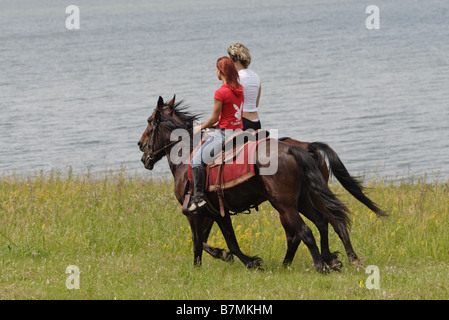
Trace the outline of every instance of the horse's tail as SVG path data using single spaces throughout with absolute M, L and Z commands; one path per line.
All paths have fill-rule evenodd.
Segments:
M 366 196 L 363 192 L 364 188 L 360 179 L 355 177 L 351 176 L 340 159 L 336 152 L 326 144 L 321 142 L 314 142 L 309 144 L 308 148 L 310 152 L 314 153 L 317 150 L 322 151 L 327 158 L 329 163 L 329 170 L 337 179 L 346 190 L 358 200 L 378 215 L 381 216 L 387 216 L 388 214 L 384 211 L 375 203 Z
M 328 217 L 332 221 L 349 226 L 350 225 L 349 210 L 335 195 L 329 188 L 324 180 L 315 160 L 311 156 L 309 153 L 299 146 L 290 145 L 288 151 L 295 159 L 299 168 L 301 177 L 304 177 L 304 182 L 308 185 L 311 196 L 320 200 L 328 212 L 324 212 Z

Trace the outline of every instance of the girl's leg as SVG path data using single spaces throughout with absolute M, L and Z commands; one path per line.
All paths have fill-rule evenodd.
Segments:
M 222 133 L 222 130 L 216 130 L 210 134 L 210 138 L 199 148 L 197 152 L 193 155 L 191 163 L 192 167 L 192 176 L 194 184 L 194 194 L 192 200 L 192 202 L 188 208 L 188 212 L 195 212 L 206 204 L 204 197 L 204 193 L 206 178 L 206 172 L 205 165 L 210 163 L 213 161 L 214 155 L 221 151 L 222 146 L 224 139 L 225 134 Z

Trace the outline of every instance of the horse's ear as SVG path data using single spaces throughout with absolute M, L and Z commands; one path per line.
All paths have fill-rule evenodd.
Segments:
M 157 105 L 157 109 L 162 110 L 163 106 L 164 106 L 164 102 L 162 97 L 160 95 L 158 101 Z
M 173 110 L 175 102 L 176 97 L 176 93 L 173 98 L 168 104 L 168 105 L 171 110 Z
M 155 118 L 157 122 L 160 120 L 161 116 L 161 111 L 158 109 L 156 109 L 156 111 L 154 115 L 154 120 Z

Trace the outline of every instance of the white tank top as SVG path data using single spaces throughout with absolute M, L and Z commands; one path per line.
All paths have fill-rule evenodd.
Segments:
M 253 71 L 247 68 L 248 69 L 241 69 L 239 72 L 240 83 L 244 90 L 244 99 L 243 112 L 256 112 L 257 108 L 256 104 L 260 86 L 260 79 L 258 75 Z

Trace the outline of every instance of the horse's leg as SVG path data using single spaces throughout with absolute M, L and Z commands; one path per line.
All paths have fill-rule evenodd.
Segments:
M 290 265 L 293 259 L 301 240 L 306 244 L 311 254 L 316 270 L 320 272 L 328 272 L 324 261 L 321 256 L 311 229 L 307 226 L 298 213 L 296 206 L 286 206 L 281 204 L 271 203 L 276 208 L 280 215 L 280 219 L 285 231 L 287 240 L 287 250 L 284 258 L 283 265 L 286 266 Z
M 334 221 L 336 222 L 330 221 L 329 221 L 342 242 L 344 246 L 349 262 L 356 262 L 360 260 L 354 250 L 351 242 L 348 230 L 347 225 L 342 222 Z M 324 213 L 327 209 L 324 206 L 320 201 L 317 200 L 314 202 L 318 210 L 319 210 Z
M 281 222 L 285 230 L 287 241 L 287 250 L 284 259 L 284 265 L 289 265 L 292 261 L 299 245 L 302 240 L 308 248 L 313 260 L 316 270 L 320 272 L 327 272 L 327 268 L 323 259 L 320 254 L 312 232 L 302 219 L 298 212 L 298 203 L 301 193 L 302 186 L 304 178 L 307 174 L 314 176 L 306 170 L 303 165 L 308 165 L 313 170 L 319 170 L 308 163 L 313 161 L 310 156 L 304 149 L 279 142 L 277 145 L 278 149 L 276 152 L 278 156 L 276 162 L 277 170 L 275 174 L 267 175 L 259 175 L 264 188 L 266 198 L 279 213 Z M 258 158 L 263 159 L 263 151 L 265 151 L 265 155 L 271 155 L 271 144 L 258 144 L 258 152 L 262 150 L 261 154 L 257 154 Z M 262 169 L 265 165 L 257 160 L 257 166 Z
M 315 199 L 314 204 L 322 214 L 318 213 L 313 209 L 316 220 L 315 224 L 319 230 L 321 238 L 321 242 L 322 256 L 332 269 L 339 269 L 342 265 L 341 261 L 338 259 L 335 253 L 331 253 L 328 244 L 328 220 L 324 213 L 328 211 L 321 202 Z M 346 224 L 338 223 L 332 226 L 342 241 L 350 263 L 359 260 L 352 246 Z M 319 164 L 321 164 L 320 169 L 322 175 L 326 183 L 328 183 L 329 177 L 329 170 L 321 154 L 314 148 L 311 149 L 306 147 L 312 153 Z M 327 262 L 330 261 L 330 264 Z
M 313 209 L 309 200 L 301 197 L 298 203 L 299 211 L 310 220 L 314 223 L 320 233 L 320 237 L 321 255 L 323 259 L 334 271 L 341 271 L 342 264 L 335 253 L 330 253 L 328 233 L 328 218 L 323 214 L 317 213 L 317 211 Z M 306 143 L 294 140 L 287 141 L 291 144 L 300 146 L 312 153 L 312 155 L 317 162 L 324 180 L 327 184 L 329 180 L 329 170 L 323 157 L 316 149 L 310 150 L 308 149 L 309 143 Z M 324 207 L 320 204 L 320 210 L 324 210 Z
M 332 253 L 329 248 L 328 229 L 328 221 L 327 217 L 323 214 L 321 214 L 312 208 L 310 201 L 306 200 L 300 199 L 299 204 L 299 211 L 306 217 L 314 223 L 320 233 L 321 256 L 325 262 L 329 267 L 335 271 L 341 271 L 342 265 L 341 261 L 337 258 L 336 252 Z
M 249 257 L 242 253 L 239 246 L 237 241 L 229 214 L 226 214 L 225 217 L 217 216 L 214 217 L 226 241 L 228 247 L 231 253 L 237 256 L 247 268 L 252 268 L 261 269 L 261 265 L 262 261 L 259 257 Z
M 280 219 L 285 231 L 287 243 L 287 250 L 285 256 L 284 255 L 283 266 L 285 267 L 289 266 L 292 262 L 295 255 L 298 247 L 301 241 L 300 231 L 298 229 L 296 225 L 292 228 L 290 227 L 290 223 L 285 219 L 283 214 L 280 214 Z
M 187 215 L 188 221 L 189 221 L 192 234 L 193 249 L 194 257 L 194 266 L 201 266 L 202 262 L 203 240 L 203 231 L 202 227 L 204 216 L 200 214 L 196 215 Z
M 205 217 L 202 226 L 203 230 L 202 234 L 203 244 L 203 249 L 213 257 L 228 262 L 232 262 L 234 261 L 232 253 L 229 251 L 224 249 L 213 247 L 207 244 L 207 240 L 214 222 L 215 221 L 209 218 L 210 217 Z
M 233 262 L 234 260 L 233 254 L 229 251 L 228 250 L 217 247 L 213 247 L 209 245 L 205 242 L 203 242 L 203 249 L 208 253 L 214 258 L 222 260 L 226 262 Z
M 336 224 L 331 223 L 334 229 L 343 243 L 347 256 L 350 263 L 355 263 L 362 260 L 358 258 L 358 257 L 353 248 L 351 243 L 349 233 L 346 225 L 337 222 Z

